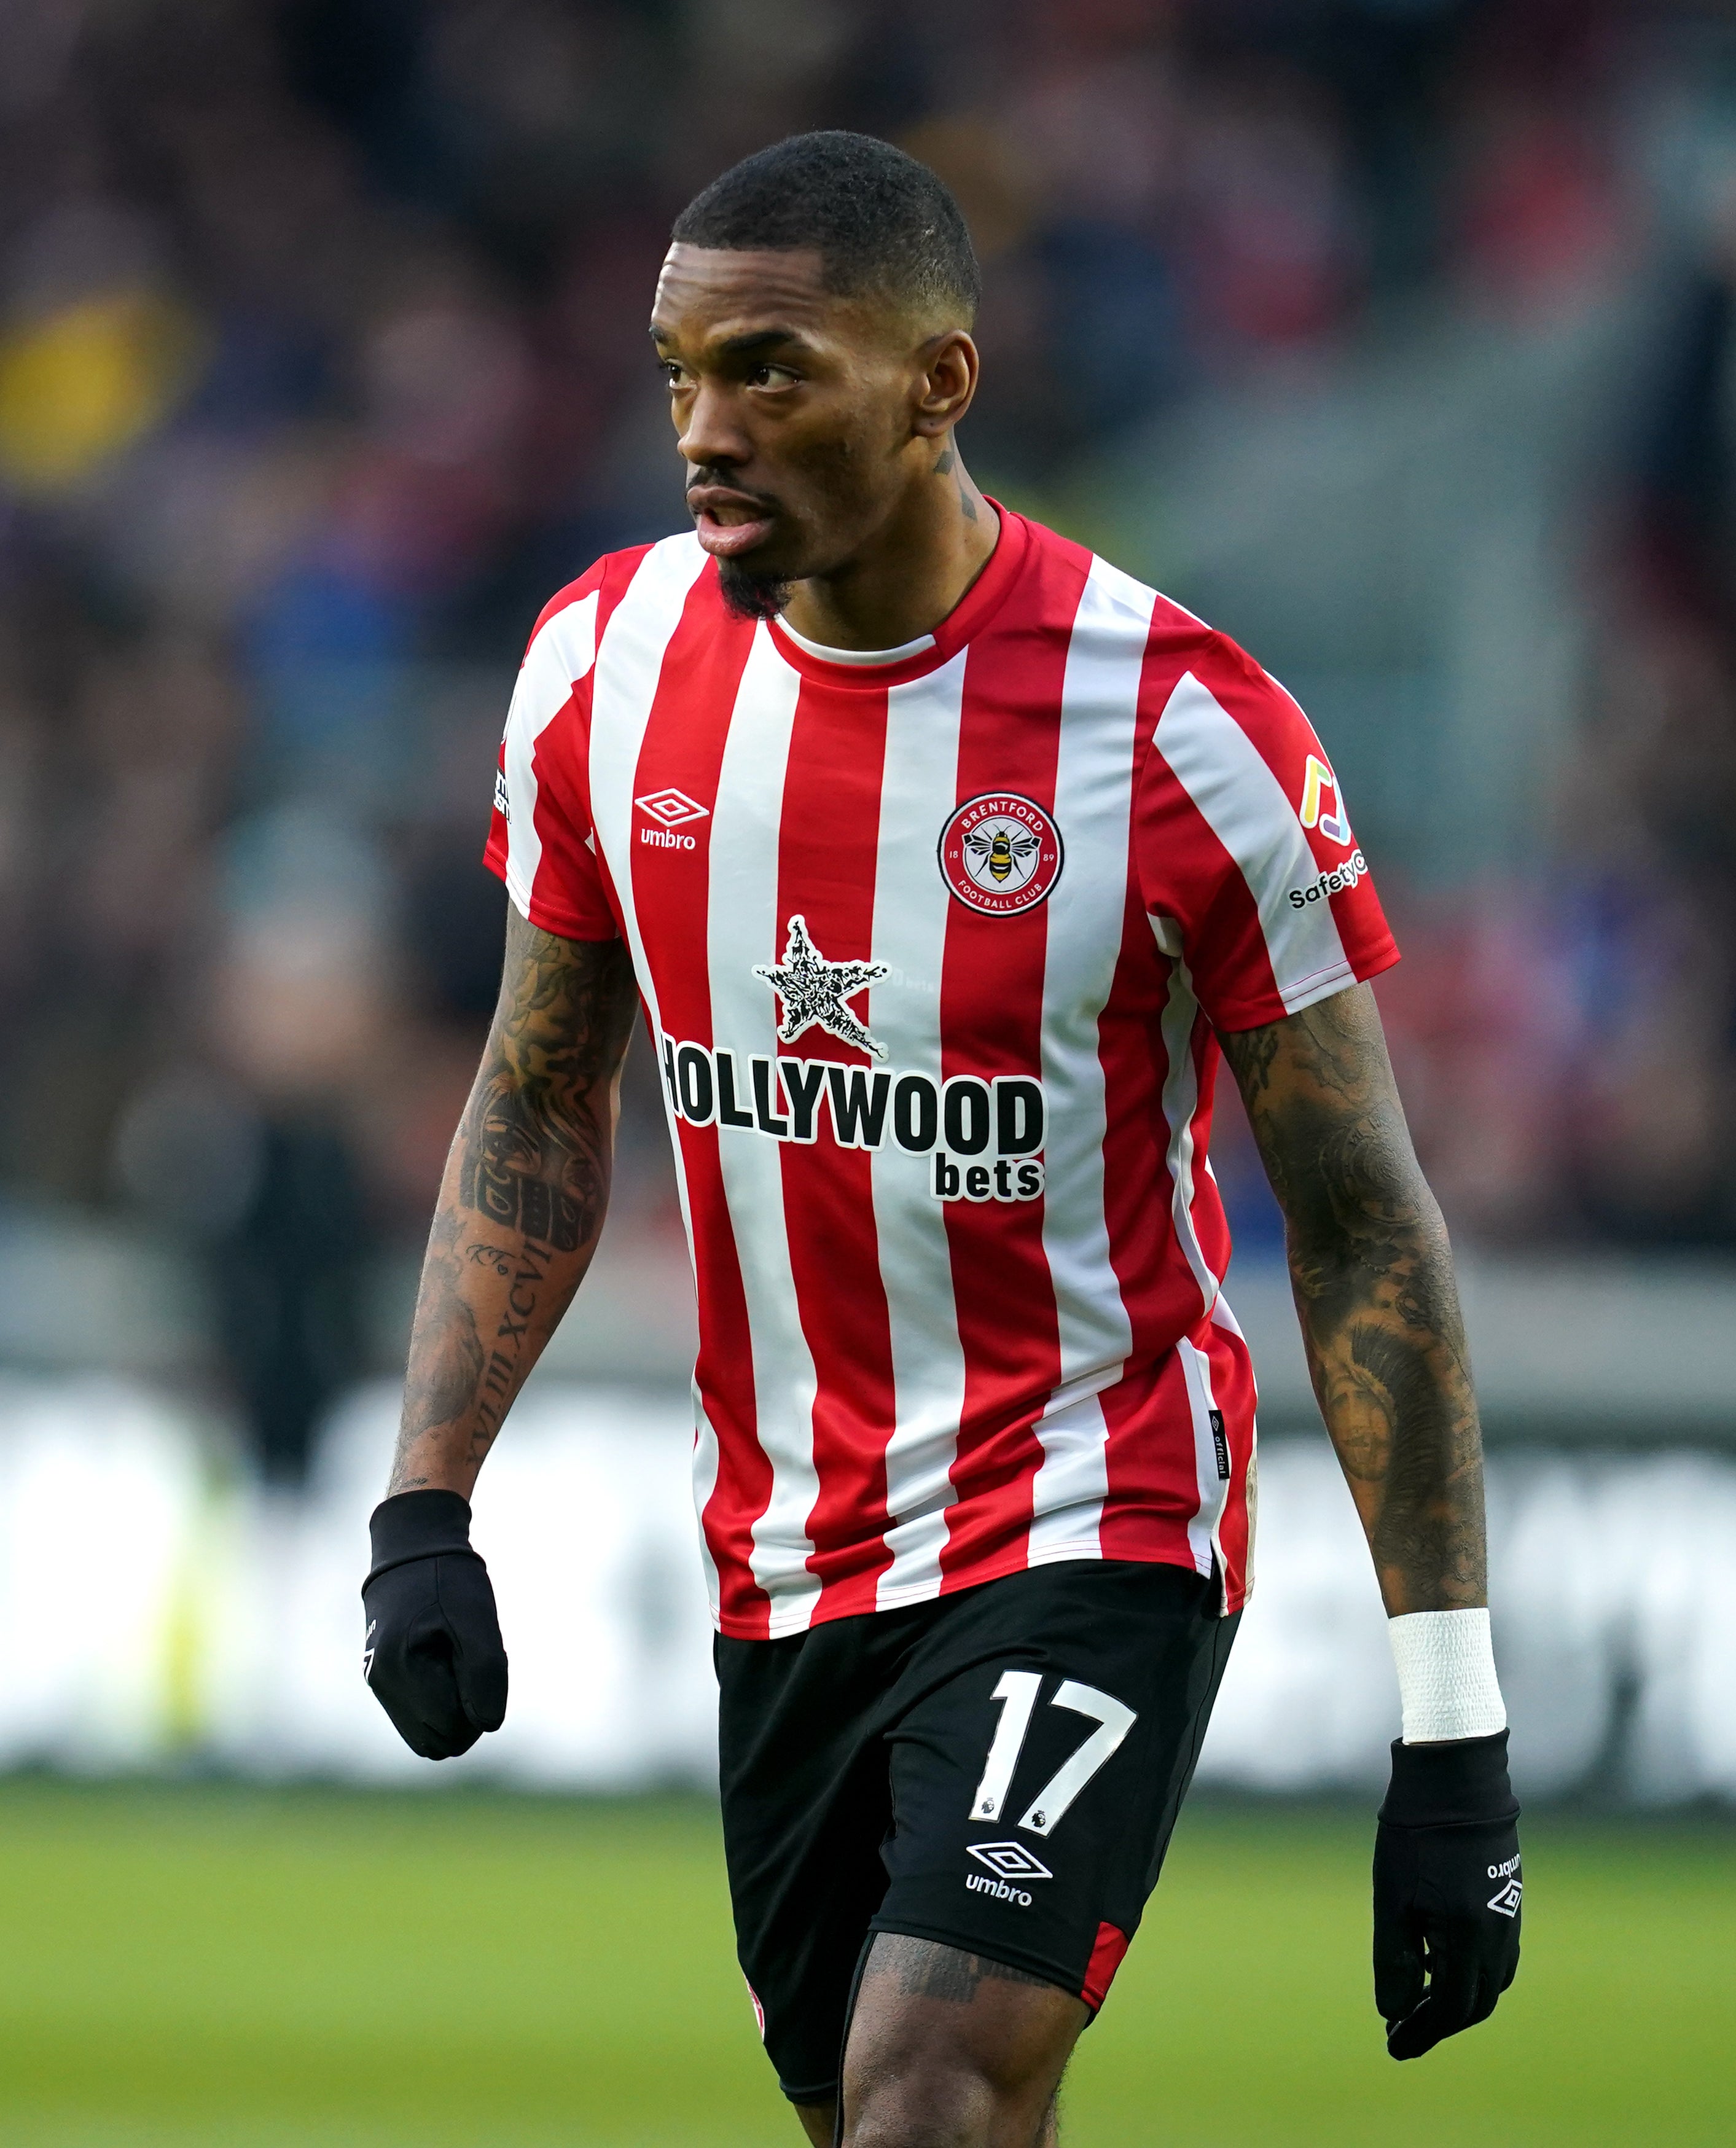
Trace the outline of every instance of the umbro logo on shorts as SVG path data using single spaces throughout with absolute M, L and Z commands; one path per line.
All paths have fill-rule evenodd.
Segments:
M 967 1844 L 967 1854 L 991 1869 L 999 1878 L 1012 1880 L 1046 1879 L 1053 1876 L 1050 1869 L 1022 1844 L 1016 1841 Z
M 1022 1844 L 1011 1840 L 983 1844 L 966 1844 L 968 1854 L 988 1867 L 994 1878 L 974 1873 L 966 1874 L 965 1884 L 967 1890 L 991 1896 L 1025 1909 L 1031 1906 L 1033 1898 L 1027 1890 L 1011 1883 L 1015 1881 L 1047 1879 L 1053 1876 L 1049 1869 Z

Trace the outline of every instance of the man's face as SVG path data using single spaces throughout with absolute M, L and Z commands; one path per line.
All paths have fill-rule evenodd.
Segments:
M 670 248 L 660 280 L 650 331 L 670 382 L 672 414 L 689 470 L 687 496 L 702 545 L 718 560 L 726 595 L 740 609 L 762 615 L 780 607 L 788 583 L 843 566 L 891 512 L 913 467 L 913 455 L 931 465 L 934 450 L 912 429 L 926 374 L 921 330 L 881 299 L 840 297 L 824 289 L 819 251 L 728 251 L 677 243 Z

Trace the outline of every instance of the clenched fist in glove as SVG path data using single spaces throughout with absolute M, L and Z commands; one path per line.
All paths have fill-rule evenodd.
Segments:
M 504 1721 L 508 1691 L 507 1660 L 485 1564 L 469 1543 L 470 1506 L 454 1492 L 418 1489 L 388 1498 L 370 1518 L 373 1563 L 361 1593 L 367 1621 L 364 1665 L 366 1680 L 404 1742 L 420 1756 L 437 1759 L 459 1755 Z
M 1515 1976 L 1519 1956 L 1521 1880 L 1517 1822 L 1519 1809 L 1508 1781 L 1506 1729 L 1491 1735 L 1434 1744 L 1393 1744 L 1391 1784 L 1379 1814 L 1373 1873 L 1375 1993 L 1377 2008 L 1387 2024 L 1387 2049 L 1396 2060 L 1418 2057 L 1443 2039 L 1487 2019 Z

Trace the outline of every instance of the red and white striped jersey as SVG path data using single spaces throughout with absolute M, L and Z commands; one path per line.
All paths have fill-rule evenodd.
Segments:
M 691 534 L 605 558 L 549 603 L 532 636 L 506 726 L 488 859 L 531 922 L 557 935 L 625 940 L 660 1060 L 697 1284 L 695 1493 L 719 1625 L 747 1639 L 931 1597 L 1041 1563 L 1101 1556 L 1218 1569 L 1227 1610 L 1244 1600 L 1250 1565 L 1255 1388 L 1246 1344 L 1221 1291 L 1230 1239 L 1207 1156 L 1219 1030 L 1270 1023 L 1397 959 L 1328 762 L 1297 705 L 1230 640 L 1083 549 L 1005 509 L 996 552 L 936 635 L 883 664 L 832 660 L 775 623 L 744 622 L 725 607 L 714 567 Z

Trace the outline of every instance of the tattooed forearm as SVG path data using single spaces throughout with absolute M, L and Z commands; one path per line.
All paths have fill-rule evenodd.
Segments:
M 1285 1220 L 1291 1276 L 1316 1393 L 1362 1518 L 1389 1613 L 1477 1606 L 1486 1601 L 1481 1440 L 1445 1225 L 1413 1156 L 1369 988 L 1352 988 L 1269 1026 L 1222 1038 Z
M 484 1062 L 459 1130 L 459 1197 L 464 1205 L 494 1224 L 569 1253 L 595 1233 L 606 1194 L 611 1127 L 610 1113 L 595 1109 L 599 1087 L 612 1081 L 630 1021 L 630 977 L 620 943 L 574 943 L 532 927 L 514 913 L 509 931 L 507 978 Z
M 468 1492 L 507 1411 L 581 1280 L 602 1225 L 609 1188 L 616 1082 L 631 1025 L 634 990 L 629 960 L 620 943 L 572 942 L 532 926 L 510 911 L 502 992 L 481 1066 L 453 1145 L 427 1252 L 412 1338 L 393 1492 L 433 1485 Z

